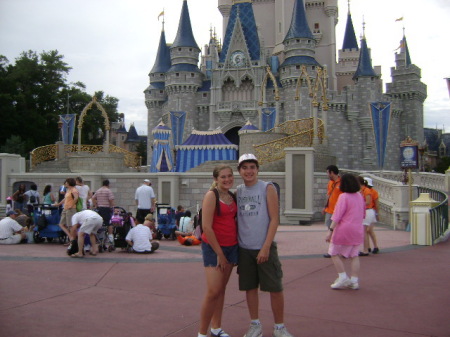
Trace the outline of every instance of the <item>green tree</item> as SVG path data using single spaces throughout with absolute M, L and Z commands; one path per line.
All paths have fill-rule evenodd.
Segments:
M 141 163 L 143 164 L 141 165 L 146 165 L 147 161 L 147 144 L 145 141 L 141 140 L 138 144 L 136 148 L 136 153 L 137 151 L 138 156 L 142 157 Z
M 18 136 L 23 140 L 26 154 L 37 147 L 54 143 L 59 138 L 57 124 L 60 114 L 73 113 L 80 115 L 83 109 L 92 99 L 85 91 L 85 85 L 81 82 L 68 85 L 66 77 L 71 69 L 64 61 L 64 56 L 59 54 L 57 49 L 39 54 L 32 51 L 24 52 L 15 60 L 15 64 L 10 64 L 7 58 L 0 54 L 0 117 L 2 121 L 0 125 L 0 144 L 4 144 L 13 136 Z M 101 135 L 105 131 L 103 118 L 96 118 L 95 108 L 92 115 L 87 118 L 85 125 L 87 132 L 83 131 L 87 138 L 83 136 L 82 143 L 87 144 L 101 144 L 103 139 Z M 118 120 L 117 111 L 118 99 L 107 95 L 100 91 L 96 93 L 98 100 L 106 110 L 111 122 Z M 93 142 L 88 140 L 90 134 Z
M 7 139 L 5 144 L 2 146 L 0 146 L 0 153 L 9 153 L 18 154 L 22 156 L 26 156 L 27 154 L 25 148 L 25 142 L 20 138 L 22 137 L 18 136 L 12 135 L 11 137 Z
M 450 157 L 445 156 L 443 157 L 442 157 L 438 164 L 435 168 L 435 171 L 439 173 L 445 173 L 446 170 L 449 169 L 450 165 Z

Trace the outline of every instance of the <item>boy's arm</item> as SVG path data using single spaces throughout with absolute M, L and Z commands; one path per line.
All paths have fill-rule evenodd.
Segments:
M 263 263 L 268 261 L 270 250 L 271 245 L 275 237 L 279 223 L 279 208 L 278 195 L 274 186 L 270 184 L 267 187 L 267 204 L 269 216 L 270 220 L 267 234 L 266 239 L 257 257 L 257 264 Z

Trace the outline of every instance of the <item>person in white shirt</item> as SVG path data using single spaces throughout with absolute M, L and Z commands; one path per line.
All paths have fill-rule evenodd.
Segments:
M 89 186 L 84 184 L 83 181 L 84 180 L 80 177 L 77 177 L 75 178 L 76 182 L 76 189 L 77 189 L 79 193 L 79 197 L 82 198 L 83 206 L 83 210 L 86 210 L 87 208 L 87 201 L 91 199 L 92 195 L 92 191 L 91 193 Z
M 179 230 L 175 231 L 175 234 L 178 235 L 184 236 L 188 236 L 192 235 L 194 230 L 193 225 L 193 221 L 191 217 L 191 211 L 187 210 L 184 215 L 185 216 L 180 217 L 179 226 Z
M 6 213 L 6 217 L 0 221 L 0 244 L 19 244 L 22 240 L 26 238 L 26 234 L 24 232 L 25 228 L 20 225 L 15 219 L 18 213 L 12 210 L 11 210 Z
M 30 216 L 34 209 L 34 205 L 36 205 L 40 203 L 40 195 L 38 191 L 37 190 L 37 186 L 36 184 L 32 184 L 30 187 L 30 190 L 29 190 L 23 194 L 27 197 L 27 207 L 28 213 Z
M 126 238 L 127 243 L 131 246 L 133 252 L 138 253 L 147 254 L 152 253 L 159 248 L 159 243 L 155 241 L 152 242 L 152 233 L 150 229 L 150 221 L 146 221 L 144 225 L 140 223 L 139 219 L 137 219 L 138 225 L 130 230 L 127 235 Z
M 89 234 L 91 243 L 90 253 L 88 254 L 95 256 L 98 252 L 98 246 L 96 240 L 96 234 L 98 230 L 102 227 L 103 222 L 103 218 L 97 213 L 93 211 L 89 210 L 85 210 L 75 213 L 72 217 L 72 225 L 75 226 L 81 225 L 78 231 L 78 253 L 72 254 L 71 257 L 76 258 L 83 258 L 83 254 L 85 234 Z
M 139 222 L 139 223 L 143 223 L 146 215 L 154 212 L 156 199 L 153 188 L 152 189 L 150 180 L 144 179 L 144 184 L 137 188 L 135 194 L 135 199 L 137 207 L 136 218 Z

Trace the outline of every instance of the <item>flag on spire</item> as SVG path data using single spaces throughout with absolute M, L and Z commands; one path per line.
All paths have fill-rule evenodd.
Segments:
M 402 21 L 403 21 L 403 17 L 399 17 L 401 18 L 397 18 L 395 21 L 395 22 Z
M 158 22 L 160 18 L 162 16 L 164 16 L 164 9 L 158 16 Z
M 449 96 L 450 98 L 450 78 L 446 78 L 447 85 L 448 89 Z

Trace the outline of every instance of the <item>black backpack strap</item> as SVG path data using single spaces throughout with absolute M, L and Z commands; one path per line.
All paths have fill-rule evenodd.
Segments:
M 220 211 L 220 200 L 219 193 L 216 187 L 215 189 L 214 187 L 213 191 L 216 197 L 216 211 L 218 216 L 220 216 L 221 212 Z

